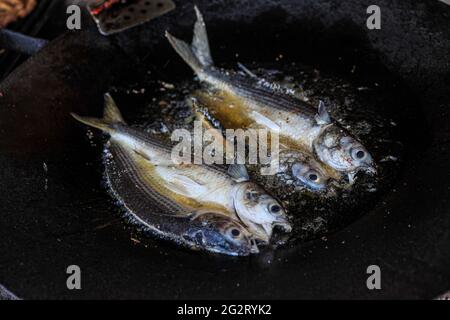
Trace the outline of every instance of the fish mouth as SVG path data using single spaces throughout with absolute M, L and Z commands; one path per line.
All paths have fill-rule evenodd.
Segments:
M 292 226 L 289 222 L 283 221 L 285 222 L 274 222 L 272 225 L 274 229 L 280 230 L 285 233 L 289 233 L 292 232 Z

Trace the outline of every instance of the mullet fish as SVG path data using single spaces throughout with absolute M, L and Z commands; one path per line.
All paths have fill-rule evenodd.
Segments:
M 223 121 L 225 127 L 231 123 L 235 126 L 243 128 L 253 124 L 278 132 L 280 136 L 280 143 L 288 149 L 305 150 L 315 155 L 315 157 L 335 171 L 347 174 L 351 183 L 357 171 L 363 170 L 370 173 L 376 172 L 372 157 L 363 145 L 331 119 L 323 103 L 320 102 L 317 110 L 307 103 L 292 96 L 284 90 L 268 85 L 267 81 L 253 77 L 246 77 L 235 72 L 222 71 L 215 67 L 211 56 L 206 28 L 203 17 L 197 7 L 195 7 L 197 18 L 194 28 L 194 34 L 191 46 L 190 45 L 166 32 L 166 37 L 175 50 L 194 71 L 201 82 L 207 83 L 218 97 L 228 102 L 225 110 L 216 111 L 224 117 Z
M 191 247 L 231 255 L 245 255 L 258 252 L 256 240 L 265 243 L 269 242 L 274 227 L 279 226 L 287 232 L 291 231 L 291 226 L 281 205 L 261 188 L 248 180 L 248 175 L 244 166 L 232 165 L 227 171 L 223 167 L 191 164 L 176 164 L 172 159 L 170 146 L 150 137 L 143 131 L 127 126 L 111 96 L 106 93 L 103 119 L 84 117 L 72 114 L 74 118 L 83 123 L 101 130 L 110 136 L 108 149 L 111 155 L 107 161 L 106 170 L 109 183 L 115 195 L 123 204 L 131 215 L 141 223 L 160 235 Z

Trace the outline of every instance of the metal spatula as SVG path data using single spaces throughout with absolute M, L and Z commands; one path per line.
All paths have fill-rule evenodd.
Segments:
M 88 5 L 88 9 L 98 26 L 100 31 L 104 35 L 108 35 L 123 31 L 130 28 L 141 24 L 158 17 L 174 9 L 176 5 L 170 0 L 96 0 Z

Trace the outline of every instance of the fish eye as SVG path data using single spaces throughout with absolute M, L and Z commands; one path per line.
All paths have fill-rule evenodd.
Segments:
M 352 149 L 351 155 L 354 160 L 361 160 L 365 158 L 366 156 L 366 152 L 364 150 L 360 149 Z
M 311 170 L 307 172 L 306 171 L 305 178 L 308 180 L 314 183 L 319 183 L 322 179 L 321 180 L 321 176 L 317 171 L 313 170 Z
M 229 234 L 230 234 L 232 238 L 236 239 L 240 237 L 241 233 L 242 232 L 238 229 L 234 227 L 229 230 Z
M 269 211 L 274 214 L 280 214 L 282 209 L 280 205 L 276 204 L 273 204 L 269 206 Z
M 309 180 L 313 181 L 314 182 L 318 180 L 318 175 L 314 173 L 309 173 L 308 176 Z

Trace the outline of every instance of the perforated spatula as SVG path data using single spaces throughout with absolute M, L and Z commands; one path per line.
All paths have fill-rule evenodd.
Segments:
M 88 4 L 88 9 L 97 24 L 100 31 L 103 35 L 108 35 L 123 31 L 130 28 L 141 24 L 158 17 L 174 9 L 176 5 L 170 0 L 95 0 Z

